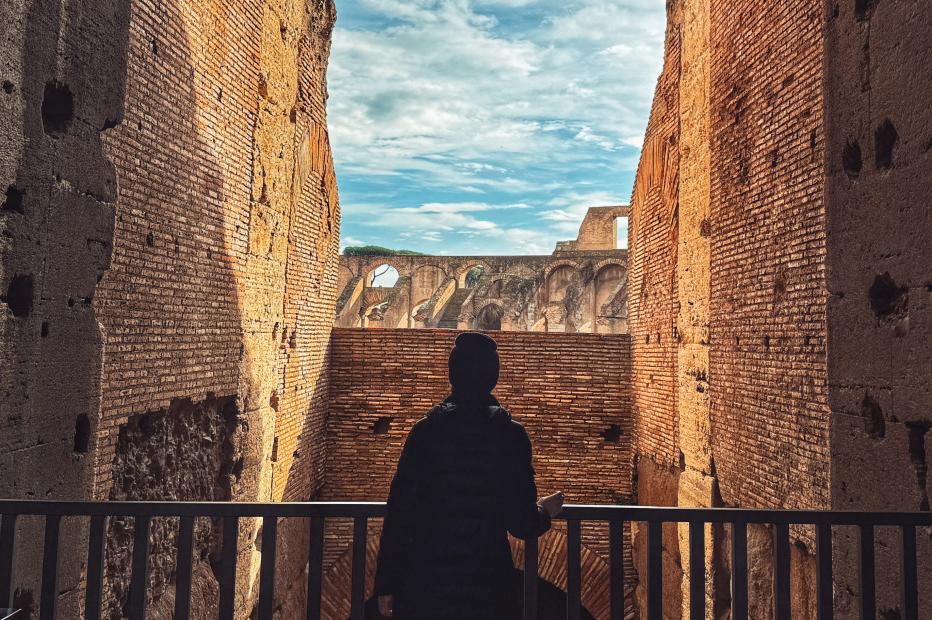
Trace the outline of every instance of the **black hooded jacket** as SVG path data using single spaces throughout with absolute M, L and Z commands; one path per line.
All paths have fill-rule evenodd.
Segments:
M 497 620 L 516 618 L 519 612 L 514 588 L 513 567 L 507 532 L 521 539 L 539 536 L 550 528 L 550 518 L 537 504 L 537 493 L 531 459 L 531 444 L 526 432 L 491 395 L 485 405 L 458 404 L 452 396 L 415 424 L 406 441 L 392 485 L 381 540 L 375 584 L 376 595 L 394 594 L 397 620 L 435 620 L 463 618 Z

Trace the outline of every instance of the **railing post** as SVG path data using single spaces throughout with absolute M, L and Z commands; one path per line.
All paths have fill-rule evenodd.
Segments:
M 234 616 L 237 554 L 239 527 L 238 517 L 232 516 L 223 516 L 222 554 L 219 581 L 220 591 L 219 614 L 221 620 L 232 620 Z
M 691 620 L 705 620 L 705 521 L 689 521 L 689 584 L 690 592 L 689 596 L 690 614 Z
M 747 526 L 745 522 L 736 520 L 732 524 L 732 620 L 747 620 L 748 614 L 748 590 L 747 567 Z
M 85 620 L 99 620 L 101 612 L 103 573 L 103 556 L 105 548 L 105 534 L 107 518 L 101 515 L 91 517 L 89 532 L 87 580 L 85 603 Z
M 860 568 L 861 612 L 861 618 L 876 619 L 875 564 L 875 536 L 873 524 L 860 525 L 860 542 L 859 546 Z
M 663 546 L 663 521 L 648 521 L 648 620 L 663 620 L 663 584 L 662 580 L 663 568 L 662 550 Z
M 61 517 L 57 515 L 47 515 L 45 519 L 45 528 L 43 552 L 42 581 L 40 603 L 40 620 L 54 620 L 56 613 L 58 565 L 58 551 L 60 532 L 60 525 Z
M 265 516 L 263 519 L 261 549 L 260 586 L 259 604 L 258 608 L 259 620 L 272 620 L 274 609 L 274 594 L 277 536 L 277 526 L 278 518 L 274 516 Z
M 624 619 L 625 595 L 624 546 L 624 521 L 609 521 L 609 528 L 610 599 L 611 609 L 611 620 L 620 620 Z
M 820 523 L 817 527 L 817 583 L 818 615 L 820 620 L 833 620 L 833 615 L 832 536 L 831 524 L 826 523 Z
M 581 611 L 581 525 L 579 520 L 568 520 L 567 525 L 567 599 L 566 616 L 567 620 L 579 620 Z
M 530 535 L 525 542 L 524 575 L 524 620 L 538 620 L 538 540 L 536 536 Z
M 190 610 L 193 542 L 194 522 L 194 517 L 181 517 L 179 524 L 178 548 L 176 566 L 175 611 L 174 620 L 189 620 Z
M 132 569 L 129 599 L 129 614 L 130 620 L 144 620 L 145 616 L 148 579 L 148 564 L 149 528 L 150 516 L 137 516 L 134 520 L 134 541 L 132 555 Z
M 13 567 L 17 514 L 2 514 L 0 522 L 0 605 L 5 607 L 11 604 L 11 600 L 13 576 Z
M 775 527 L 774 555 L 775 557 L 774 568 L 775 620 L 791 620 L 790 563 L 790 546 L 789 523 L 777 523 Z
M 308 584 L 307 593 L 307 620 L 320 620 L 321 614 L 323 555 L 323 551 L 325 527 L 325 519 L 321 517 L 311 518 L 310 528 Z
M 902 569 L 901 579 L 902 583 L 902 604 L 904 620 L 918 620 L 918 591 L 916 531 L 913 525 L 901 525 L 902 553 L 901 563 Z
M 366 562 L 367 542 L 367 517 L 355 517 L 353 523 L 352 571 L 351 602 L 351 620 L 364 620 L 365 611 Z

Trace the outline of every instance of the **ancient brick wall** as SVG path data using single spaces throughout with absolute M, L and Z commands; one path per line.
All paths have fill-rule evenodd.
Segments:
M 229 3 L 176 0 L 75 4 L 40 0 L 28 11 L 3 5 L 4 40 L 16 42 L 5 54 L 0 122 L 13 139 L 2 148 L 2 181 L 7 189 L 0 225 L 16 231 L 3 251 L 4 324 L 2 335 L 25 364 L 3 381 L 31 392 L 17 409 L 24 440 L 0 446 L 3 463 L 37 436 L 47 463 L 71 463 L 67 479 L 59 466 L 44 480 L 37 462 L 14 479 L 36 481 L 44 497 L 150 498 L 155 489 L 161 499 L 307 500 L 321 484 L 328 370 L 326 354 L 336 294 L 339 210 L 325 117 L 325 72 L 335 8 L 328 0 L 239 0 Z M 248 615 L 255 587 L 260 531 L 251 519 L 241 523 L 238 597 L 240 613 Z M 154 523 L 152 599 L 171 600 L 173 562 L 168 546 L 176 526 Z M 109 610 L 119 609 L 129 575 L 119 568 L 127 558 L 119 523 L 113 522 L 108 560 Z M 287 595 L 304 566 L 300 553 L 282 559 L 278 576 L 285 613 L 299 614 L 302 600 Z M 215 603 L 215 582 L 207 563 L 194 569 L 203 610 Z M 203 464 L 191 466 L 185 436 L 205 443 Z M 39 374 L 22 374 L 44 355 L 54 354 Z M 208 535 L 198 538 L 204 559 L 214 552 Z M 78 578 L 65 563 L 62 588 Z M 25 488 L 2 490 L 5 496 L 35 493 Z M 55 196 L 55 211 L 49 220 L 48 195 Z M 26 582 L 33 567 L 18 572 Z
M 563 489 L 569 503 L 627 503 L 632 493 L 632 444 L 630 340 L 625 335 L 553 334 L 494 332 L 503 364 L 496 396 L 527 429 L 532 440 L 540 496 Z M 328 431 L 328 472 L 321 500 L 385 500 L 404 440 L 413 424 L 448 394 L 447 358 L 456 333 L 448 330 L 391 330 L 334 329 L 332 340 L 332 369 Z M 607 602 L 604 558 L 607 530 L 594 527 L 584 533 L 584 543 L 592 556 L 584 600 L 590 610 L 603 610 Z M 348 545 L 348 524 L 332 524 L 329 530 L 328 565 L 338 561 Z M 346 574 L 332 570 L 328 587 L 339 590 Z M 558 565 L 548 567 L 558 586 L 565 575 Z M 337 618 L 343 609 L 334 605 L 332 613 Z
M 826 199 L 828 318 L 828 388 L 832 419 L 832 501 L 835 507 L 880 510 L 929 510 L 928 460 L 932 451 L 932 387 L 932 248 L 932 220 L 928 197 L 932 191 L 932 111 L 929 106 L 932 84 L 928 68 L 932 52 L 932 7 L 929 3 L 885 2 L 840 3 L 827 15 L 826 84 Z M 877 529 L 877 574 L 886 576 L 876 593 L 880 616 L 895 617 L 903 613 L 899 596 L 900 540 L 895 529 Z M 837 614 L 855 617 L 861 591 L 856 569 L 857 535 L 853 531 L 835 531 L 835 543 L 840 549 L 835 561 Z M 932 608 L 932 539 L 918 536 L 920 617 L 929 617 Z

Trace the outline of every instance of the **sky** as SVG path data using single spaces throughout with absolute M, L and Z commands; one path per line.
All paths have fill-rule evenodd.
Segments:
M 551 254 L 557 241 L 574 238 L 587 207 L 628 203 L 656 80 L 662 65 L 665 0 L 343 0 L 339 3 L 328 74 L 328 120 L 342 207 L 342 246 L 373 245 L 444 255 Z

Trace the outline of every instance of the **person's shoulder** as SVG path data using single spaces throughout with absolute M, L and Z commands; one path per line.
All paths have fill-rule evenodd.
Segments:
M 497 406 L 490 407 L 490 419 L 495 423 L 500 425 L 506 437 L 512 440 L 526 441 L 528 436 L 524 426 L 511 415 L 505 407 Z

